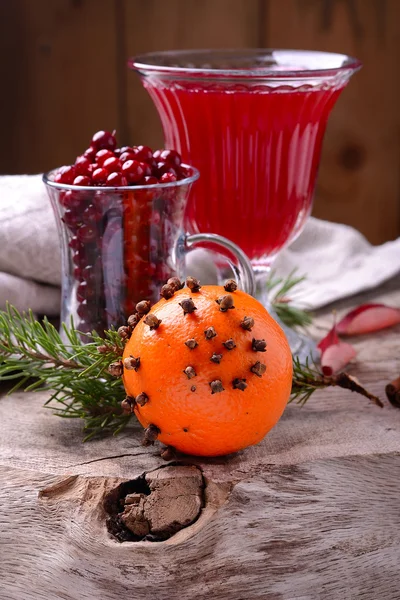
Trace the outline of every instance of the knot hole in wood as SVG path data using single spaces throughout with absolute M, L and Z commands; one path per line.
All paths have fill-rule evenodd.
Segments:
M 197 467 L 192 465 L 175 465 L 166 466 L 141 475 L 135 479 L 120 484 L 107 494 L 104 500 L 104 508 L 107 515 L 106 523 L 109 533 L 120 542 L 132 541 L 130 542 L 147 541 L 157 542 L 166 540 L 182 529 L 187 527 L 196 521 L 200 515 L 206 503 L 205 496 L 205 484 L 201 470 Z

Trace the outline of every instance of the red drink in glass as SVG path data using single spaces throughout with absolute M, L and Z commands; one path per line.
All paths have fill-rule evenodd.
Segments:
M 216 231 L 237 243 L 253 261 L 271 261 L 278 251 L 300 232 L 310 212 L 318 167 L 322 140 L 329 112 L 342 89 L 319 90 L 307 89 L 299 91 L 285 87 L 255 89 L 239 86 L 233 93 L 227 90 L 200 88 L 197 83 L 178 89 L 153 85 L 146 86 L 156 104 L 169 107 L 168 118 L 163 119 L 167 147 L 177 148 L 186 161 L 190 161 L 201 171 L 201 178 L 188 207 L 186 223 L 191 231 Z
M 133 64 L 142 76 L 143 83 L 155 103 L 162 121 L 166 147 L 177 148 L 186 162 L 195 164 L 202 176 L 187 207 L 186 224 L 190 231 L 216 232 L 233 240 L 248 254 L 254 265 L 270 265 L 277 252 L 300 233 L 310 212 L 325 128 L 330 111 L 354 70 L 359 67 L 359 62 L 342 55 L 318 52 L 256 50 L 252 51 L 199 51 L 155 53 L 136 59 Z
M 198 50 L 150 53 L 132 60 L 129 65 L 139 72 L 144 86 L 154 101 L 162 122 L 166 147 L 176 148 L 185 160 L 201 170 L 199 183 L 186 208 L 185 224 L 189 231 L 215 232 L 232 240 L 244 250 L 250 258 L 257 276 L 258 298 L 268 306 L 267 283 L 271 264 L 279 251 L 300 233 L 311 210 L 324 132 L 330 111 L 353 73 L 361 67 L 358 60 L 339 54 L 320 52 L 288 50 Z M 289 339 L 293 352 L 297 348 L 293 336 Z

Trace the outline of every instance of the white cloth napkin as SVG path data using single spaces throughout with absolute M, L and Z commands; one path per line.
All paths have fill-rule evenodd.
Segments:
M 61 276 L 59 239 L 50 202 L 40 175 L 0 176 L 0 310 L 9 301 L 21 310 L 29 308 L 36 312 L 51 315 L 59 314 Z M 298 303 L 311 309 L 317 308 L 341 298 L 375 287 L 384 281 L 400 273 L 400 239 L 378 246 L 372 246 L 359 232 L 348 226 L 331 223 L 311 218 L 299 238 L 279 255 L 274 267 L 279 275 L 286 275 L 295 268 L 308 278 L 299 286 L 295 296 Z

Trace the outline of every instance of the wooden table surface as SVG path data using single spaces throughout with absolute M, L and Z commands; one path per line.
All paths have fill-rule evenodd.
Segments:
M 142 429 L 136 424 L 117 438 L 107 438 L 83 444 L 80 422 L 60 419 L 42 407 L 47 395 L 17 393 L 0 399 L 0 600 L 175 600 L 203 599 L 264 600 L 399 600 L 400 591 L 400 412 L 386 401 L 383 410 L 352 393 L 335 389 L 316 393 L 303 408 L 290 404 L 276 428 L 257 446 L 227 458 L 204 460 L 187 457 L 184 462 L 200 468 L 205 484 L 204 507 L 198 521 L 161 543 L 116 541 L 106 530 L 103 496 L 122 482 L 166 465 L 155 448 L 148 449 L 141 446 Z M 359 354 L 348 370 L 384 400 L 384 386 L 400 374 L 400 327 L 352 340 Z M 400 307 L 400 282 L 392 281 L 374 292 L 344 301 L 337 306 L 339 313 L 371 298 Z M 318 314 L 313 331 L 321 337 L 331 321 L 329 308 Z

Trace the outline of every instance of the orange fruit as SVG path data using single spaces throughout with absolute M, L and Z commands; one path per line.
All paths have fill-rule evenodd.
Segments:
M 292 380 L 292 356 L 287 340 L 281 328 L 258 301 L 244 292 L 236 290 L 229 293 L 221 286 L 203 286 L 197 291 L 186 288 L 176 291 L 171 299 L 161 299 L 146 316 L 142 316 L 125 347 L 123 358 L 124 369 L 123 382 L 135 413 L 142 426 L 152 430 L 161 442 L 187 454 L 210 456 L 225 455 L 258 443 L 279 420 L 290 396 Z M 228 296 L 219 305 L 216 300 Z

